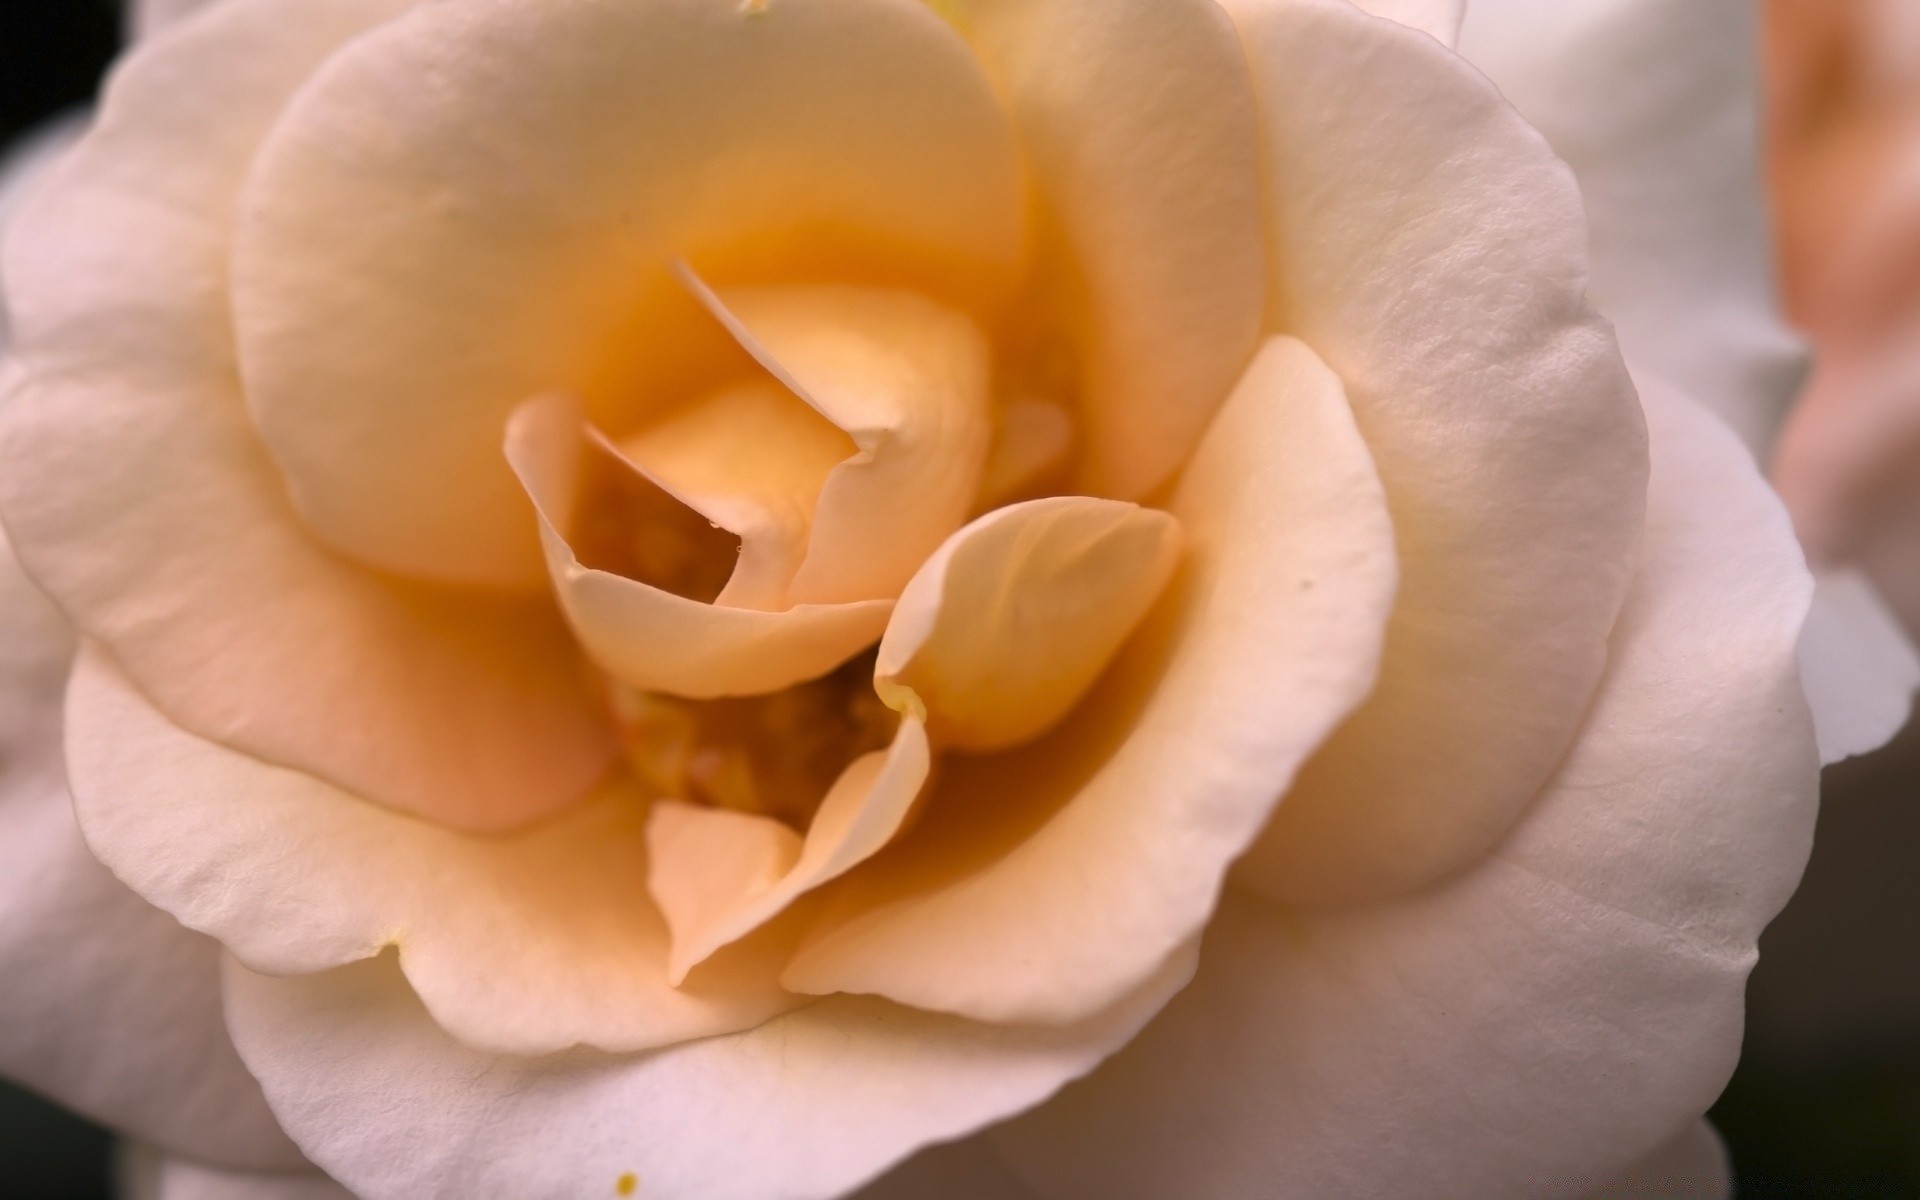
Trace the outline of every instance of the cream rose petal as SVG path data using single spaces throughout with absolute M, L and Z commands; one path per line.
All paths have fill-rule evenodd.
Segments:
M 1784 326 L 1775 288 L 1774 259 L 1760 161 L 1759 5 L 1742 0 L 1472 0 L 1460 40 L 1461 54 L 1485 71 L 1572 168 L 1580 184 L 1590 227 L 1594 302 L 1613 322 L 1634 369 L 1663 376 L 1717 412 L 1764 458 L 1806 373 L 1805 345 Z
M 637 689 L 701 698 L 771 692 L 822 675 L 880 637 L 893 601 L 878 599 L 843 604 L 799 605 L 778 613 L 708 604 L 581 564 L 562 531 L 571 523 L 581 457 L 589 443 L 578 405 L 562 396 L 533 399 L 516 411 L 508 425 L 505 456 L 535 505 L 553 584 L 565 613 L 587 654 L 612 676 Z
M 231 961 L 226 978 L 226 1015 L 248 1065 L 261 1079 L 276 1113 L 312 1159 L 365 1200 L 416 1200 L 420 1196 L 559 1197 L 610 1195 L 629 1173 L 646 1200 L 826 1200 L 844 1195 L 924 1145 L 950 1139 L 1038 1103 L 1131 1038 L 1191 975 L 1191 953 L 1183 949 L 1136 992 L 1103 1013 L 1066 1027 L 989 1026 L 851 996 L 826 999 L 747 1032 L 702 1040 L 642 1056 L 611 1057 L 583 1052 L 537 1060 L 493 1058 L 460 1046 L 437 1028 L 385 959 L 314 976 L 278 979 L 253 974 Z
M 233 262 L 236 327 L 249 403 L 302 511 L 327 540 L 360 558 L 406 574 L 469 582 L 533 582 L 540 568 L 535 528 L 497 451 L 508 412 L 527 396 L 557 390 L 582 394 L 597 424 L 622 434 L 678 375 L 712 348 L 688 333 L 703 319 L 669 272 L 679 257 L 724 279 L 732 271 L 894 269 L 970 300 L 1007 288 L 1024 252 L 1018 163 L 1011 129 L 964 42 L 921 5 L 884 0 L 788 0 L 768 5 L 692 0 L 549 0 L 426 5 L 343 52 L 316 74 L 265 145 L 250 178 Z
M 1081 409 L 1089 490 L 1137 499 L 1176 472 L 1258 344 L 1265 297 L 1261 270 L 1260 188 L 1254 103 L 1243 51 L 1215 0 L 967 0 L 959 11 L 1014 117 L 1032 172 L 1043 224 L 1065 250 L 1072 332 L 1080 339 L 1084 397 Z
M 581 1043 L 623 1052 L 751 1026 L 795 1004 L 772 983 L 783 954 L 777 931 L 759 945 L 745 945 L 683 989 L 666 982 L 667 930 L 646 894 L 645 800 L 615 779 L 585 806 L 511 836 L 481 839 L 377 808 L 309 776 L 260 763 L 175 728 L 139 695 L 103 652 L 83 651 L 68 692 L 68 750 L 80 823 L 98 856 L 136 891 L 264 972 L 309 973 L 365 958 L 395 944 L 408 977 L 443 1026 L 470 1044 L 505 1053 L 545 1053 Z
M 1371 686 L 1394 581 L 1391 532 L 1379 483 L 1335 377 L 1300 342 L 1275 338 L 1263 349 L 1206 434 L 1167 506 L 1187 536 L 1181 578 L 1072 719 L 1026 749 L 993 757 L 948 756 L 922 819 L 897 846 L 836 884 L 827 911 L 783 978 L 800 991 L 874 993 L 920 1007 L 987 1020 L 1069 1021 L 1114 1001 L 1206 923 L 1227 865 L 1257 832 L 1296 769 Z
M 1053 728 L 1078 703 L 1164 590 L 1181 555 L 1179 522 L 1167 513 L 1124 502 L 1064 495 L 1008 506 L 977 519 L 947 541 L 906 588 L 878 650 L 874 682 L 883 699 L 904 711 L 923 711 L 943 746 L 986 752 L 1008 749 Z
M 356 1200 L 342 1187 L 316 1170 L 274 1172 L 232 1170 L 165 1154 L 147 1146 L 122 1147 L 117 1173 L 121 1200 Z
M 111 81 L 94 128 L 9 225 L 4 268 L 16 355 L 0 420 L 0 501 L 22 560 L 87 636 L 99 639 L 168 713 L 186 727 L 264 758 L 324 774 L 349 790 L 451 823 L 495 828 L 517 824 L 580 798 L 614 752 L 611 737 L 585 689 L 563 626 L 543 607 L 405 587 L 350 568 L 308 539 L 250 430 L 235 380 L 225 299 L 225 261 L 239 182 L 253 148 L 289 92 L 336 44 L 404 7 L 388 0 L 230 0 L 135 51 Z
M 0 1072 L 89 1116 L 184 1152 L 252 1167 L 298 1164 L 299 1154 L 279 1131 L 255 1084 L 235 1055 L 219 1015 L 217 946 L 146 904 L 111 876 L 87 850 L 74 821 L 61 761 L 61 696 L 74 643 L 56 612 L 22 577 L 0 539 L 0 1012 Z
M 1334 0 L 1248 0 L 1233 6 L 1255 68 L 1268 161 L 1270 262 L 1275 321 L 1313 347 L 1343 381 L 1387 492 L 1397 535 L 1401 586 L 1378 688 L 1306 769 L 1249 859 L 1245 879 L 1274 897 L 1315 904 L 1403 893 L 1477 859 L 1504 833 L 1565 753 L 1592 698 L 1641 532 L 1646 433 L 1610 329 L 1586 304 L 1585 226 L 1574 181 L 1533 130 L 1463 61 L 1431 38 Z
M 1705 411 L 1661 397 L 1652 404 L 1654 470 L 1645 555 L 1613 640 L 1609 672 L 1576 746 L 1547 789 L 1489 860 L 1413 898 L 1309 915 L 1235 891 L 1209 931 L 1197 979 L 1122 1056 L 1041 1111 L 993 1136 L 1016 1169 L 1046 1200 L 1133 1195 L 1235 1200 L 1283 1186 L 1301 1196 L 1419 1196 L 1425 1200 L 1581 1196 L 1665 1143 L 1721 1091 L 1740 1051 L 1744 985 L 1760 930 L 1792 893 L 1810 847 L 1819 776 L 1812 729 L 1795 670 L 1795 644 L 1811 587 L 1785 515 L 1735 436 Z
M 717 950 L 751 933 L 806 893 L 842 875 L 883 848 L 898 831 L 931 772 L 931 754 L 924 726 L 912 716 L 903 720 L 889 749 L 865 754 L 847 766 L 823 799 L 803 840 L 775 819 L 681 803 L 656 803 L 646 829 L 652 858 L 649 886 L 673 934 L 668 977 L 676 985 Z

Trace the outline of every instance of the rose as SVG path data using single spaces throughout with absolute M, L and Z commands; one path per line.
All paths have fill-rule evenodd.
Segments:
M 1898 4 L 1778 2 L 1768 5 L 1773 182 L 1780 215 L 1780 247 L 1790 311 L 1820 350 L 1811 385 L 1785 428 L 1773 469 L 1811 555 L 1820 563 L 1858 564 L 1881 585 L 1910 630 L 1920 628 L 1920 560 L 1912 466 L 1920 439 L 1920 388 L 1915 372 L 1916 231 L 1920 231 L 1920 198 L 1909 162 L 1920 135 L 1920 64 L 1913 60 L 1913 12 Z
M 1710 1176 L 1717 1152 L 1694 1121 L 1730 1069 L 1752 939 L 1799 873 L 1815 762 L 1792 657 L 1806 583 L 1784 521 L 1734 440 L 1651 373 L 1642 382 L 1652 453 L 1609 331 L 1585 305 L 1582 212 L 1564 169 L 1482 79 L 1431 38 L 1332 2 L 973 5 L 934 19 L 899 2 L 289 5 L 227 0 L 134 53 L 88 138 L 12 231 L 5 279 L 19 322 L 5 423 L 4 504 L 24 562 L 86 638 L 67 711 L 75 804 L 93 850 L 139 893 L 224 946 L 227 1022 L 282 1125 L 318 1164 L 363 1195 L 839 1195 L 926 1143 L 994 1128 L 875 1187 L 1069 1195 L 1386 1194 L 1573 1193 L 1666 1143 L 1656 1170 Z M 291 1165 L 215 1033 L 153 1054 L 159 1081 L 194 1073 L 227 1114 L 165 1123 L 152 1094 L 127 1098 L 126 1123 L 176 1152 L 244 1167 Z M 139 942 L 198 964 L 163 988 L 198 1013 L 209 942 L 173 929 Z M 46 828 L 36 861 L 69 835 L 46 775 L 17 792 Z M 17 1049 L 9 1068 L 97 1110 L 101 1095 Z M 46 892 L 68 911 L 130 903 L 91 877 Z M 1581 16 L 1628 42 L 1666 29 L 1633 9 Z M 1050 496 L 966 519 L 988 480 Z M 704 522 L 740 535 L 725 601 Z M 49 972 L 76 970 L 40 922 L 21 941 Z M 632 762 L 583 804 L 618 724 Z M 874 666 L 802 683 L 881 635 Z M 1125 1046 L 1109 1065 L 1029 1115 L 1007 1121 Z M 1444 38 L 1453 17 L 1400 9 Z M 1582 171 L 1593 196 L 1619 163 Z

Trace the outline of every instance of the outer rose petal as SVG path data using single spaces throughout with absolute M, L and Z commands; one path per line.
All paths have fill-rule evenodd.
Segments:
M 17 356 L 0 419 L 0 499 L 22 560 L 85 634 L 105 642 L 142 687 L 183 726 L 261 757 L 321 774 L 357 793 L 457 824 L 497 828 L 525 821 L 583 796 L 614 750 L 559 621 L 541 607 L 444 595 L 381 580 L 345 565 L 305 535 L 247 422 L 234 377 L 224 271 L 237 191 L 253 147 L 286 96 L 337 43 L 403 7 L 399 0 L 229 0 L 134 51 L 110 83 L 95 127 L 9 226 L 4 267 Z
M 217 945 L 156 911 L 115 880 L 89 853 L 74 822 L 61 763 L 60 698 L 72 652 L 72 638 L 50 605 L 25 581 L 0 540 L 0 1013 L 0 1072 L 94 1118 L 180 1151 L 251 1166 L 287 1166 L 300 1160 L 266 1109 L 257 1085 L 240 1064 L 219 1017 Z
M 1460 41 L 1460 52 L 1489 76 L 1571 165 L 1579 181 L 1591 229 L 1594 304 L 1615 323 L 1625 353 L 1634 366 L 1672 381 L 1723 417 L 1764 457 L 1805 374 L 1804 345 L 1781 323 L 1759 147 L 1759 4 L 1743 0 L 1472 0 Z
M 706 0 L 481 0 L 426 5 L 345 51 L 316 74 L 265 145 L 250 179 L 234 257 L 235 320 L 249 403 L 304 515 L 333 545 L 399 573 L 463 582 L 530 583 L 540 577 L 535 527 L 497 450 L 509 410 L 529 396 L 557 390 L 582 395 L 597 425 L 623 435 L 703 357 L 702 316 L 668 271 L 682 257 L 721 282 L 794 270 L 841 279 L 875 261 L 915 284 L 975 298 L 1008 285 L 1024 254 L 1018 158 L 1010 126 L 964 42 L 921 5 L 884 0 L 787 0 L 765 5 Z
M 1390 500 L 1402 581 L 1378 688 L 1304 772 L 1252 857 L 1251 879 L 1273 896 L 1311 903 L 1403 892 L 1477 859 L 1502 835 L 1564 755 L 1592 698 L 1640 536 L 1646 459 L 1644 428 L 1609 327 L 1587 306 L 1584 223 L 1573 181 L 1531 128 L 1459 58 L 1429 38 L 1334 0 L 1246 0 L 1234 6 L 1255 67 L 1268 158 L 1270 266 L 1275 321 L 1313 347 L 1342 379 Z
M 1132 499 L 1152 491 L 1179 468 L 1260 341 L 1265 288 L 1260 267 L 1260 180 L 1253 97 L 1244 56 L 1230 23 L 1212 0 L 968 0 L 962 10 L 986 66 L 1015 118 L 1031 170 L 1042 220 L 1067 262 L 1046 265 L 1072 277 L 1056 281 L 1080 344 L 1087 490 Z
M 192 1160 L 169 1156 L 144 1145 L 123 1148 L 119 1172 L 120 1200 L 356 1200 L 345 1189 L 318 1171 L 259 1172 L 223 1169 Z
M 505 1053 L 544 1053 L 583 1043 L 613 1050 L 639 1049 L 751 1026 L 796 1004 L 772 983 L 785 948 L 765 941 L 743 945 L 683 989 L 666 982 L 667 932 L 646 895 L 645 800 L 613 781 L 594 800 L 559 818 L 504 838 L 464 835 L 368 804 L 309 776 L 261 763 L 181 731 L 156 712 L 102 653 L 90 647 L 77 663 L 68 694 L 68 747 L 79 819 L 93 849 L 122 879 L 190 927 L 208 932 L 260 971 L 318 972 L 399 945 L 401 963 L 441 1024 L 468 1043 Z
M 1678 1134 L 1640 1162 L 1594 1194 L 1591 1200 L 1729 1200 L 1732 1193 L 1732 1172 L 1725 1145 L 1712 1125 L 1703 1118 L 1689 1121 Z
M 1352 0 L 1357 6 L 1371 13 L 1426 32 L 1446 45 L 1453 46 L 1459 38 L 1468 0 Z M 1476 8 L 1484 0 L 1474 0 Z
M 1138 991 L 1107 1012 L 1067 1027 L 998 1026 L 921 1013 L 869 998 L 827 999 L 747 1032 L 699 1041 L 643 1056 L 611 1057 L 582 1052 L 539 1060 L 502 1060 L 464 1048 L 438 1030 L 385 959 L 314 976 L 280 979 L 255 975 L 231 962 L 226 978 L 227 1017 L 250 1068 L 261 1077 L 275 1111 L 312 1158 L 366 1200 L 418 1200 L 422 1197 L 586 1197 L 611 1195 L 620 1176 L 633 1173 L 646 1200 L 821 1200 L 842 1196 L 921 1146 L 957 1136 L 1037 1103 L 1125 1043 L 1191 975 L 1191 953 L 1183 949 Z
M 1799 645 L 1800 671 L 1813 714 L 1822 761 L 1830 763 L 1880 747 L 1895 735 L 1907 720 L 1916 686 L 1920 686 L 1920 657 L 1867 579 L 1854 570 L 1819 572 L 1811 608 Z
M 985 1020 L 1069 1021 L 1106 1006 L 1149 974 L 1170 950 L 1199 932 L 1214 907 L 1226 867 L 1258 831 L 1295 770 L 1371 686 L 1394 581 L 1391 531 L 1380 486 L 1337 380 L 1302 343 L 1275 337 L 1260 353 L 1209 429 L 1166 506 L 1187 534 L 1183 572 L 1070 720 L 1017 752 L 987 757 L 948 755 L 919 822 L 895 847 L 837 883 L 820 924 L 782 979 L 788 987 L 813 993 L 860 992 Z
M 1811 584 L 1783 513 L 1735 437 L 1704 411 L 1664 399 L 1651 407 L 1655 456 L 1645 556 L 1613 641 L 1609 673 L 1575 748 L 1547 789 L 1489 861 L 1433 890 L 1365 908 L 1304 916 L 1238 892 L 1209 931 L 1197 979 L 1122 1056 L 1038 1113 L 994 1135 L 1007 1157 L 1047 1200 L 1134 1195 L 1226 1200 L 1268 1194 L 1277 1179 L 1298 1196 L 1417 1196 L 1425 1200 L 1580 1196 L 1663 1143 L 1718 1095 L 1739 1053 L 1744 985 L 1760 930 L 1793 890 L 1810 847 L 1819 766 L 1793 655 Z

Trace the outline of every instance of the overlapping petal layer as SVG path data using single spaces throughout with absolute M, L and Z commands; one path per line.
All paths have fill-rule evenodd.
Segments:
M 144 1145 L 123 1149 L 118 1173 L 122 1200 L 356 1200 L 345 1189 L 316 1170 L 276 1172 L 225 1169 L 194 1160 L 167 1155 Z
M 1586 249 L 1579 193 L 1565 167 L 1483 78 L 1432 38 L 1333 0 L 1237 0 L 1232 6 L 1254 62 L 1268 170 L 1272 320 L 1313 347 L 1343 381 L 1391 502 L 1402 581 L 1379 687 L 1306 769 L 1248 862 L 1247 881 L 1293 902 L 1349 901 L 1407 890 L 1475 860 L 1502 835 L 1564 754 L 1595 690 L 1640 536 L 1646 466 L 1645 432 L 1610 329 L 1586 304 Z
M 235 373 L 226 291 L 226 259 L 241 181 L 253 150 L 289 94 L 339 42 L 403 9 L 398 0 L 232 0 L 156 39 L 115 74 L 91 133 L 9 226 L 5 283 L 17 357 L 0 422 L 0 501 L 23 563 L 87 636 L 100 640 L 173 719 L 199 734 L 322 776 L 380 802 L 466 827 L 509 827 L 579 799 L 613 754 L 612 740 L 585 690 L 566 631 L 544 608 L 397 584 L 348 567 L 318 546 L 303 530 L 249 424 Z
M 1371 686 L 1394 581 L 1392 534 L 1378 480 L 1336 379 L 1302 344 L 1275 338 L 1261 352 L 1208 431 L 1167 506 L 1187 535 L 1185 564 L 1167 595 L 1074 716 L 1046 737 L 1012 753 L 980 758 L 949 755 L 923 817 L 897 846 L 839 882 L 827 913 L 783 979 L 799 991 L 876 993 L 919 1007 L 990 1020 L 1072 1020 L 1114 1001 L 1207 922 L 1227 865 L 1257 832 L 1300 764 Z
M 95 852 L 128 884 L 191 928 L 210 934 L 256 969 L 279 973 L 317 972 L 398 946 L 403 968 L 441 1025 L 470 1044 L 505 1053 L 544 1053 L 579 1044 L 629 1051 L 754 1025 L 796 1003 L 773 983 L 791 936 L 773 929 L 758 944 L 745 944 L 679 989 L 667 981 L 668 931 L 646 893 L 645 797 L 616 777 L 587 805 L 505 838 L 465 835 L 375 807 L 309 776 L 270 766 L 192 736 L 166 722 L 98 649 L 83 653 L 68 692 L 68 747 L 79 819 Z
M 227 1017 L 247 1064 L 261 1079 L 277 1115 L 311 1157 L 365 1200 L 409 1200 L 424 1195 L 560 1196 L 612 1194 L 620 1177 L 634 1175 L 639 1195 L 657 1200 L 826 1200 L 841 1196 L 922 1146 L 958 1136 L 1039 1102 L 1128 1041 L 1191 975 L 1192 954 L 1183 949 L 1138 990 L 1104 1012 L 1063 1028 L 979 1024 L 852 996 L 823 1000 L 754 1029 L 639 1056 L 611 1057 L 583 1052 L 537 1060 L 493 1058 L 465 1048 L 442 1033 L 384 958 L 316 976 L 273 980 L 231 964 L 226 979 Z M 503 1138 L 539 1153 L 498 1154 Z
M 778 278 L 779 271 L 884 276 L 969 303 L 1008 288 L 1025 250 L 1013 131 L 963 40 L 922 6 L 885 0 L 787 0 L 775 5 L 619 0 L 481 1 L 421 7 L 333 58 L 309 83 L 262 150 L 250 176 L 234 260 L 235 320 L 248 401 L 304 515 L 329 541 L 362 559 L 405 574 L 470 582 L 533 583 L 540 575 L 535 526 L 497 451 L 509 411 L 528 396 L 559 390 L 582 395 L 596 424 L 622 435 L 710 358 L 718 336 L 670 273 L 679 258 L 715 279 Z
M 891 599 L 872 599 L 841 604 L 799 605 L 776 612 L 709 604 L 582 564 L 567 539 L 580 483 L 581 456 L 589 450 L 589 434 L 577 405 L 563 396 L 532 399 L 515 413 L 508 426 L 505 457 L 517 473 L 538 516 L 548 567 L 562 608 L 582 647 L 602 669 L 633 688 L 699 698 L 771 692 L 825 673 L 880 637 L 893 606 Z
M 1054 293 L 1041 298 L 1065 310 L 1053 314 L 1079 342 L 1087 489 L 1132 500 L 1151 491 L 1177 471 L 1259 342 L 1265 287 L 1261 274 L 1260 172 L 1254 101 L 1243 50 L 1215 0 L 983 0 L 964 5 L 966 27 L 1015 118 L 1033 176 L 1041 223 L 1066 261 L 1042 260 Z
M 1810 846 L 1819 768 L 1794 653 L 1811 586 L 1784 513 L 1733 434 L 1702 410 L 1663 397 L 1650 406 L 1655 456 L 1645 555 L 1611 645 L 1609 672 L 1577 744 L 1545 792 L 1488 861 L 1421 895 L 1345 911 L 1304 915 L 1236 891 L 1210 929 L 1198 978 L 1134 1045 L 1096 1075 L 995 1137 L 1003 1151 L 1048 1200 L 1140 1194 L 1226 1200 L 1268 1193 L 1277 1179 L 1302 1196 L 1580 1196 L 1672 1137 L 1676 1124 L 1702 1112 L 1724 1085 L 1739 1051 L 1744 985 L 1760 930 L 1793 890 Z

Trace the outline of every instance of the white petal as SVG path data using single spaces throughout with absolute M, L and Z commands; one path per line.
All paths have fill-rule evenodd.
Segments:
M 1462 21 L 1467 7 L 1467 0 L 1354 0 L 1357 6 L 1371 13 L 1426 32 L 1446 45 L 1453 47 L 1460 35 Z
M 121 1200 L 356 1200 L 345 1189 L 313 1169 L 270 1172 L 229 1169 L 170 1155 L 146 1145 L 122 1146 L 117 1172 Z
M 712 1038 L 645 1055 L 614 1057 L 583 1052 L 537 1060 L 495 1058 L 464 1048 L 437 1029 L 384 958 L 317 976 L 273 980 L 232 964 L 226 976 L 227 1016 L 249 1066 L 260 1076 L 277 1114 L 313 1159 L 366 1200 L 416 1200 L 420 1196 L 606 1197 L 630 1174 L 644 1200 L 822 1200 L 842 1196 L 926 1144 L 956 1137 L 1037 1103 L 1123 1045 L 1189 976 L 1192 956 L 1183 951 L 1140 991 L 1106 1013 L 1068 1027 L 992 1026 L 921 1013 L 873 999 L 827 999 L 744 1033 Z
M 1646 457 L 1644 424 L 1610 328 L 1586 303 L 1586 233 L 1573 180 L 1533 131 L 1470 66 L 1431 38 L 1332 0 L 1247 0 L 1234 6 L 1255 67 L 1269 167 L 1268 231 L 1274 319 L 1314 349 L 1342 380 L 1388 496 L 1399 550 L 1400 590 L 1378 687 L 1304 771 L 1259 847 L 1263 889 L 1290 902 L 1330 903 L 1404 892 L 1475 860 L 1503 834 L 1566 753 L 1604 669 L 1605 644 L 1629 580 L 1642 527 Z
M 399 946 L 401 964 L 440 1022 L 461 1039 L 499 1052 L 539 1054 L 583 1043 L 627 1051 L 754 1025 L 795 1003 L 772 982 L 786 951 L 777 938 L 742 945 L 682 989 L 666 982 L 666 929 L 646 894 L 645 800 L 615 777 L 590 801 L 557 818 L 508 836 L 469 836 L 380 808 L 306 775 L 262 763 L 187 734 L 158 714 L 104 655 L 92 648 L 81 656 L 68 692 L 69 747 L 76 807 L 90 844 L 120 878 L 191 928 L 210 934 L 259 970 L 315 972 Z
M 287 1166 L 299 1161 L 234 1052 L 219 1016 L 217 945 L 151 907 L 115 880 L 88 850 L 74 821 L 62 767 L 60 705 L 73 643 L 57 612 L 26 582 L 0 540 L 0 1013 L 0 1072 L 97 1120 L 184 1152 L 250 1166 Z
M 1783 324 L 1774 283 L 1774 254 L 1761 175 L 1758 3 L 1736 0 L 1472 0 L 1460 38 L 1460 51 L 1488 75 L 1570 164 L 1579 181 L 1591 229 L 1594 303 L 1613 323 L 1634 366 L 1671 380 L 1726 419 L 1763 458 L 1805 374 L 1806 349 Z
M 1920 686 L 1920 653 L 1865 577 L 1855 570 L 1827 570 L 1816 574 L 1816 589 L 1799 647 L 1800 670 L 1815 723 L 1822 761 L 1829 763 L 1879 748 L 1907 722 L 1916 688 Z
M 1233 893 L 1209 932 L 1198 978 L 1125 1053 L 1044 1108 L 992 1135 L 1015 1167 L 1048 1200 L 1138 1195 L 1227 1200 L 1269 1194 L 1278 1180 L 1294 1195 L 1472 1200 L 1495 1196 L 1581 1196 L 1656 1149 L 1716 1098 L 1740 1052 L 1744 986 L 1760 931 L 1794 889 L 1809 850 L 1817 798 L 1817 754 L 1795 667 L 1795 645 L 1811 587 L 1785 516 L 1736 437 L 1705 411 L 1662 401 L 1651 406 L 1654 466 L 1646 555 L 1612 643 L 1609 673 L 1571 756 L 1490 860 L 1412 898 L 1309 916 Z

